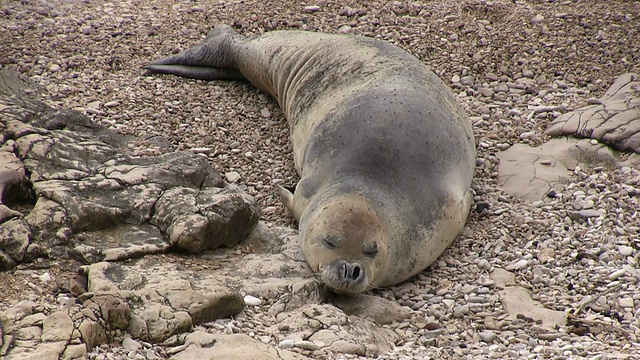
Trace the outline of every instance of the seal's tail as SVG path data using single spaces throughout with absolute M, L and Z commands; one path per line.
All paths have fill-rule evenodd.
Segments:
M 180 53 L 154 61 L 142 68 L 151 73 L 160 73 L 171 74 L 191 78 L 206 80 L 244 79 L 242 73 L 236 68 L 236 64 L 232 49 L 231 41 L 235 41 L 241 36 L 234 31 L 230 26 L 222 25 L 213 29 L 201 43 Z

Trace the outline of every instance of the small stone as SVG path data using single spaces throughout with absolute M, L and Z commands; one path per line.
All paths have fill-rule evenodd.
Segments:
M 142 348 L 142 346 L 138 341 L 134 340 L 129 337 L 125 337 L 125 338 L 122 343 L 122 347 L 127 350 L 132 351 Z
M 171 355 L 176 354 L 186 349 L 190 344 L 184 344 L 177 346 L 166 350 L 167 355 Z
M 317 12 L 321 10 L 321 7 L 316 5 L 309 5 L 311 6 L 306 6 L 304 7 L 304 11 L 309 13 L 313 13 Z
M 539 14 L 538 14 L 529 21 L 532 23 L 538 23 L 544 20 L 545 19 L 543 15 Z
M 522 259 L 520 260 L 513 265 L 515 266 L 513 266 L 515 270 L 520 270 L 524 268 L 528 265 L 528 261 L 524 259 Z
M 247 306 L 258 306 L 262 304 L 262 303 L 261 299 L 255 297 L 250 295 L 246 295 L 244 298 L 244 301 Z
M 486 88 L 482 88 L 479 90 L 482 95 L 486 97 L 493 97 L 494 93 L 494 91 L 490 89 Z
M 490 287 L 495 285 L 495 281 L 488 277 L 484 275 L 481 275 L 478 279 L 477 284 L 483 286 Z
M 453 75 L 451 81 L 453 83 L 460 83 L 460 79 L 461 80 L 459 75 Z
M 547 166 L 552 165 L 552 161 L 548 159 L 543 159 L 542 161 L 541 159 L 539 163 L 542 165 L 546 165 Z
M 191 148 L 191 151 L 197 154 L 209 154 L 212 150 L 211 148 L 205 147 L 199 147 L 195 148 Z
M 483 341 L 486 343 L 490 343 L 496 338 L 496 334 L 492 331 L 488 330 L 486 330 L 478 333 L 478 335 L 482 341 Z
M 622 276 L 626 273 L 626 270 L 622 269 L 620 269 L 610 274 L 608 277 L 609 280 L 614 280 Z
M 352 28 L 351 26 L 347 25 L 342 25 L 338 30 L 339 33 L 343 34 L 347 34 L 351 32 Z
M 307 341 L 304 340 L 300 341 L 295 342 L 294 346 L 302 349 L 314 351 L 314 350 L 318 350 L 320 348 L 318 345 L 311 341 Z
M 480 259 L 477 264 L 477 265 L 480 269 L 489 270 L 491 269 L 491 265 L 489 261 L 485 259 Z
M 283 339 L 278 345 L 279 348 L 286 349 L 292 348 L 296 345 L 295 344 L 294 340 L 290 339 Z
M 519 135 L 519 138 L 523 140 L 529 139 L 533 138 L 536 134 L 535 132 L 531 131 L 527 132 L 524 132 Z
M 626 298 L 622 298 L 618 299 L 618 302 L 621 307 L 628 308 L 634 308 L 634 299 L 630 297 L 624 297 Z
M 622 256 L 630 256 L 632 255 L 634 250 L 632 247 L 624 245 L 622 245 L 618 247 L 618 250 Z
M 461 78 L 460 79 L 460 83 L 463 85 L 473 85 L 474 81 L 474 77 L 472 76 L 465 76 Z
M 263 208 L 261 212 L 266 215 L 267 214 L 271 214 L 276 212 L 277 211 L 277 207 L 273 206 L 270 206 Z
M 589 209 L 587 210 L 580 210 L 579 213 L 580 217 L 585 218 L 598 217 L 603 213 L 599 210 L 595 209 Z
M 228 183 L 234 183 L 238 181 L 241 177 L 241 175 L 237 172 L 231 171 L 233 172 L 229 172 L 225 173 L 225 177 Z
M 104 104 L 104 107 L 111 108 L 115 107 L 119 105 L 119 102 L 115 101 L 109 101 Z
M 53 64 L 49 66 L 49 71 L 52 72 L 56 72 L 60 70 L 60 66 L 56 64 Z
M 270 118 L 271 117 L 271 113 L 267 107 L 263 107 L 260 112 L 262 117 L 266 118 Z
M 42 282 L 47 283 L 50 281 L 51 281 L 51 277 L 48 272 L 46 272 L 39 276 L 39 278 Z

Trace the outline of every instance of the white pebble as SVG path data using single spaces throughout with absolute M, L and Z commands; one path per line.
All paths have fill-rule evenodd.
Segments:
M 42 282 L 47 283 L 51 280 L 51 278 L 48 272 L 45 272 L 45 273 L 39 276 L 39 278 Z
M 246 295 L 244 298 L 244 301 L 247 306 L 258 306 L 262 304 L 262 303 L 261 299 L 254 297 L 250 295 Z
M 478 333 L 478 335 L 483 342 L 489 343 L 493 341 L 496 337 L 496 335 L 493 331 L 487 330 L 486 330 Z
M 520 270 L 524 268 L 528 265 L 528 261 L 524 259 L 520 260 L 514 264 L 514 269 L 516 270 Z
M 621 255 L 626 256 L 631 256 L 633 253 L 633 248 L 629 246 L 622 245 L 618 247 L 618 249 Z
M 228 183 L 234 183 L 238 181 L 241 177 L 241 175 L 237 172 L 232 172 L 234 171 L 225 173 L 225 177 Z
M 614 280 L 624 275 L 626 271 L 623 268 L 612 273 L 608 276 L 609 280 Z
M 618 302 L 621 307 L 628 308 L 633 308 L 634 306 L 634 299 L 630 297 L 626 297 L 624 298 L 620 298 L 618 301 Z
M 290 339 L 283 339 L 278 345 L 279 348 L 286 349 L 293 348 L 295 344 L 294 340 Z

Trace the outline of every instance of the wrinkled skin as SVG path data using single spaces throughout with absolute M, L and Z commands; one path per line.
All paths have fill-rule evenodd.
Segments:
M 356 294 L 374 288 L 392 285 L 406 280 L 429 266 L 451 243 L 464 226 L 472 200 L 470 186 L 475 164 L 475 146 L 470 123 L 449 89 L 421 62 L 401 49 L 382 41 L 363 37 L 295 31 L 275 31 L 251 38 L 243 37 L 224 25 L 213 30 L 202 43 L 184 52 L 153 62 L 144 68 L 152 72 L 172 74 L 199 79 L 246 79 L 263 91 L 275 97 L 284 111 L 290 127 L 295 166 L 301 178 L 293 193 L 280 187 L 281 199 L 299 223 L 304 256 L 311 267 L 330 288 L 343 293 Z

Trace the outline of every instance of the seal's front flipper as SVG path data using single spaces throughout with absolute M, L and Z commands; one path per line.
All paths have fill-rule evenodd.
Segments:
M 177 54 L 153 61 L 150 64 L 142 67 L 152 73 L 163 73 L 198 79 L 212 80 L 244 79 L 242 73 L 237 69 L 235 58 L 231 50 L 233 48 L 232 43 L 237 41 L 241 41 L 242 37 L 228 26 L 218 26 L 210 32 L 204 40 L 195 46 Z
M 282 186 L 278 185 L 278 191 L 281 201 L 289 211 L 296 220 L 299 221 L 303 210 L 305 210 L 300 206 L 300 204 L 296 202 L 295 197 L 292 191 Z

